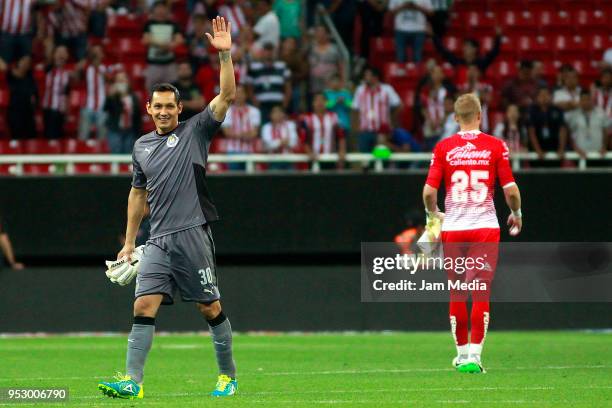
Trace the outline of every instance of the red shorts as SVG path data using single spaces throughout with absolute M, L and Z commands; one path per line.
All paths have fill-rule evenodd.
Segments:
M 493 280 L 498 259 L 500 228 L 484 228 L 480 229 L 457 231 L 443 231 L 441 236 L 445 261 L 445 265 L 449 265 L 446 269 L 449 281 L 464 283 L 470 283 L 479 282 L 471 285 L 477 289 L 451 289 L 451 300 L 466 300 L 460 298 L 467 297 L 467 293 L 471 292 L 474 301 L 485 301 L 489 299 L 490 285 Z

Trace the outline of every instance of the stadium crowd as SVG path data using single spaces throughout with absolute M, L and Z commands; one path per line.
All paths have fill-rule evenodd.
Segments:
M 232 52 L 239 87 L 235 104 L 228 113 L 220 136 L 211 147 L 213 152 L 231 154 L 260 152 L 317 154 L 339 152 L 341 159 L 347 151 L 371 152 L 376 145 L 385 144 L 393 151 L 410 152 L 430 151 L 437 141 L 459 130 L 453 118 L 453 100 L 462 93 L 473 92 L 481 98 L 483 110 L 482 129 L 506 140 L 512 151 L 557 152 L 562 160 L 565 151 L 605 153 L 609 148 L 612 125 L 612 47 L 607 26 L 604 48 L 588 56 L 597 64 L 589 70 L 568 60 L 559 60 L 550 73 L 550 61 L 529 57 L 527 51 L 519 63 L 498 61 L 518 25 L 496 20 L 480 32 L 454 30 L 469 8 L 471 1 L 423 0 L 160 0 L 3 0 L 2 5 L 0 59 L 0 108 L 3 112 L 0 124 L 0 139 L 59 139 L 100 140 L 111 153 L 130 153 L 135 138 L 153 128 L 144 108 L 150 86 L 158 82 L 171 82 L 179 89 L 184 107 L 180 120 L 186 120 L 203 108 L 218 91 L 218 58 L 212 52 L 203 33 L 211 31 L 210 20 L 219 14 L 231 21 L 235 45 Z M 351 70 L 346 70 L 341 45 L 334 42 L 327 27 L 316 23 L 320 5 L 327 11 L 351 57 Z M 592 1 L 596 8 L 587 10 L 612 20 L 611 5 Z M 385 54 L 385 44 L 390 44 L 391 54 Z

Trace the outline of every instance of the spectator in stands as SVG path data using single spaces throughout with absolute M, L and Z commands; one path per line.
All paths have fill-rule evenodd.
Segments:
M 97 39 L 102 39 L 106 36 L 107 20 L 107 10 L 113 0 L 90 0 L 91 10 L 89 14 L 88 25 L 88 31 L 89 35 Z
M 424 118 L 423 133 L 424 138 L 423 149 L 430 152 L 441 136 L 446 118 L 445 105 L 445 97 L 453 95 L 454 89 L 446 87 L 444 82 L 445 76 L 444 72 L 440 66 L 436 65 L 432 70 L 430 83 L 424 89 L 420 96 L 422 109 L 421 113 Z
M 370 40 L 383 34 L 383 26 L 384 14 L 386 10 L 386 4 L 387 0 L 357 0 L 358 13 L 359 13 L 361 25 L 360 46 L 360 55 L 365 61 L 369 61 L 370 45 Z
M 557 152 L 560 159 L 563 159 L 567 140 L 567 129 L 562 111 L 552 104 L 550 92 L 548 88 L 539 88 L 536 98 L 536 104 L 532 105 L 529 112 L 529 124 L 528 126 L 529 138 L 532 149 L 536 152 L 540 160 L 543 159 L 545 152 Z M 560 163 L 547 163 L 557 165 Z
M 580 101 L 581 88 L 579 84 L 578 72 L 574 68 L 568 70 L 564 76 L 563 86 L 555 91 L 553 95 L 553 104 L 564 111 L 572 110 L 578 108 Z
M 601 73 L 600 80 L 592 84 L 591 91 L 596 106 L 597 106 L 603 110 L 609 121 L 610 126 L 612 127 L 612 68 L 606 68 Z
M 287 109 L 291 98 L 291 84 L 290 80 L 291 74 L 284 61 L 274 59 L 274 45 L 270 43 L 264 45 L 260 61 L 253 61 L 249 66 L 245 83 L 248 84 L 249 95 L 254 104 L 261 110 L 262 118 L 263 123 L 270 120 L 270 113 L 273 106 L 282 105 L 283 109 Z
M 11 241 L 9 236 L 4 226 L 1 214 L 0 215 L 0 248 L 4 256 L 4 258 L 10 267 L 15 270 L 20 270 L 24 269 L 23 263 L 17 262 L 14 253 Z
M 371 152 L 377 142 L 377 134 L 383 129 L 393 128 L 397 122 L 396 114 L 398 113 L 401 107 L 401 101 L 399 96 L 393 87 L 380 81 L 380 72 L 374 68 L 367 68 L 364 72 L 363 81 L 357 88 L 354 95 L 352 108 L 354 113 L 353 118 L 357 125 L 352 127 L 358 131 L 357 141 L 359 152 Z
M 534 61 L 533 63 L 532 76 L 537 84 L 539 90 L 540 87 L 548 87 L 549 85 L 548 81 L 546 78 L 545 67 L 543 61 Z
M 2 20 L 0 26 L 0 57 L 5 63 L 10 64 L 25 55 L 31 55 L 32 39 L 32 7 L 35 0 L 15 0 L 2 2 Z
M 326 107 L 327 101 L 323 93 L 318 93 L 313 96 L 312 108 L 312 112 L 302 115 L 301 125 L 305 132 L 305 147 L 306 153 L 310 155 L 311 160 L 316 160 L 320 154 L 338 153 L 339 157 L 338 162 L 333 166 L 329 166 L 329 163 L 322 163 L 321 166 L 324 169 L 336 167 L 340 169 L 344 168 L 344 163 L 346 151 L 346 142 L 344 132 L 340 125 L 338 116 L 336 113 L 328 111 Z
M 54 139 L 63 137 L 65 115 L 67 107 L 67 97 L 72 75 L 72 71 L 66 68 L 66 64 L 69 58 L 68 48 L 62 45 L 55 48 L 53 52 L 53 59 L 52 64 L 46 68 L 45 85 L 42 102 L 44 123 L 44 134 L 47 139 Z
M 505 141 L 511 153 L 512 152 L 520 152 L 526 150 L 525 148 L 528 137 L 528 131 L 525 121 L 522 119 L 518 105 L 514 104 L 509 104 L 506 109 L 504 120 L 496 125 L 493 135 Z
M 254 153 L 256 150 L 256 144 L 259 134 L 261 123 L 261 114 L 258 108 L 247 103 L 247 93 L 244 86 L 237 86 L 235 100 L 227 113 L 221 129 L 227 141 L 226 146 L 226 153 L 231 154 L 237 154 Z M 245 167 L 243 163 L 230 163 L 229 170 L 241 170 Z
M 293 121 L 287 119 L 284 110 L 280 105 L 276 105 L 272 109 L 270 117 L 270 122 L 265 124 L 262 129 L 262 140 L 264 148 L 268 153 L 280 154 L 293 153 L 298 146 L 299 142 L 296 125 Z M 287 170 L 295 167 L 290 163 L 274 162 L 276 163 L 269 163 L 269 168 L 273 170 Z
M 292 113 L 297 113 L 303 111 L 302 106 L 302 102 L 305 92 L 305 85 L 309 75 L 309 67 L 306 61 L 307 59 L 305 53 L 302 49 L 298 48 L 297 39 L 290 37 L 283 40 L 281 48 L 281 55 L 280 59 L 284 61 L 291 73 L 291 83 L 292 95 L 289 110 Z
M 342 128 L 345 134 L 345 139 L 349 138 L 351 126 L 351 119 L 352 95 L 347 88 L 339 75 L 335 75 L 329 80 L 327 89 L 324 90 L 324 95 L 327 102 L 326 107 L 329 111 L 334 112 L 338 115 L 340 127 Z
M 158 1 L 153 5 L 151 17 L 144 26 L 143 43 L 148 47 L 147 56 L 147 61 L 148 65 L 145 72 L 145 80 L 147 89 L 151 89 L 154 84 L 162 82 L 172 82 L 176 81 L 176 70 L 174 49 L 183 43 L 183 37 L 176 23 L 171 20 L 168 7 L 163 1 Z
M 231 29 L 232 41 L 238 43 L 240 36 L 240 32 L 249 24 L 241 1 L 233 0 L 225 0 L 218 8 L 218 14 L 224 17 L 227 21 L 231 22 Z
M 301 0 L 275 0 L 274 2 L 273 9 L 279 19 L 280 27 L 280 36 L 281 40 L 288 38 L 293 38 L 297 39 L 301 38 L 302 30 L 301 23 L 303 14 Z
M 193 33 L 187 36 L 186 43 L 189 50 L 189 56 L 193 72 L 196 74 L 201 66 L 208 63 L 210 58 L 208 51 L 209 43 L 204 33 L 211 32 L 210 22 L 204 14 L 198 14 L 193 17 Z
M 31 65 L 32 61 L 30 56 L 24 54 L 13 67 L 7 70 L 6 77 L 9 93 L 9 97 L 6 115 L 11 138 L 14 139 L 33 139 L 36 135 L 35 122 L 34 115 L 38 100 L 38 90 L 37 85 L 32 75 Z
M 431 25 L 433 36 L 440 38 L 444 37 L 446 33 L 448 25 L 449 13 L 449 9 L 451 5 L 452 1 L 446 0 L 431 0 L 433 8 L 433 13 L 429 17 L 429 21 Z
M 315 94 L 323 91 L 327 83 L 334 75 L 339 75 L 342 79 L 343 75 L 343 66 L 342 57 L 336 45 L 330 42 L 328 33 L 326 27 L 320 25 L 315 27 L 314 42 L 311 46 L 308 57 L 310 72 L 310 83 L 309 90 L 311 96 Z M 309 100 L 313 99 L 309 96 Z
M 133 145 L 136 139 L 140 136 L 142 120 L 141 113 L 141 102 L 135 93 L 131 90 L 128 77 L 126 73 L 121 71 L 116 73 L 114 82 L 109 90 L 109 94 L 105 101 L 104 110 L 107 115 L 108 140 L 111 153 L 118 154 L 127 154 L 132 152 Z
M 256 54 L 263 51 L 265 44 L 271 44 L 273 48 L 273 56 L 280 45 L 280 22 L 278 17 L 271 7 L 272 0 L 258 0 L 256 8 L 256 14 L 259 16 L 257 21 L 253 28 L 253 32 L 255 36 L 254 49 Z
M 462 93 L 473 93 L 478 97 L 481 102 L 481 121 L 480 130 L 486 133 L 490 131 L 489 124 L 489 108 L 491 104 L 493 91 L 492 86 L 485 82 L 481 81 L 481 75 L 480 71 L 476 65 L 469 65 L 467 71 L 467 77 L 465 82 L 459 86 L 459 91 Z
M 90 135 L 92 124 L 96 126 L 97 139 L 106 139 L 106 115 L 103 109 L 106 95 L 106 82 L 114 68 L 103 63 L 104 57 L 104 52 L 101 45 L 94 45 L 90 47 L 88 60 L 87 64 L 79 67 L 77 74 L 85 78 L 86 84 L 86 93 L 87 97 L 85 106 L 80 110 L 79 131 L 79 137 L 82 141 L 88 139 Z
M 412 111 L 413 122 L 412 127 L 413 132 L 420 134 L 422 133 L 423 126 L 425 119 L 422 115 L 423 109 L 422 103 L 423 99 L 422 97 L 423 93 L 431 83 L 433 71 L 439 66 L 435 59 L 431 58 L 425 63 L 425 73 L 419 80 L 414 92 Z M 444 87 L 448 90 L 451 95 L 456 95 L 456 87 L 451 79 L 445 77 L 442 82 Z
M 502 100 L 502 107 L 506 107 L 511 104 L 517 105 L 522 109 L 527 109 L 535 100 L 536 94 L 540 85 L 533 74 L 533 62 L 530 60 L 522 60 L 520 63 L 519 69 L 517 77 L 509 79 L 504 86 L 501 92 Z
M 443 121 L 442 127 L 442 131 L 441 135 L 440 140 L 450 137 L 457 133 L 460 129 L 458 122 L 455 120 L 454 109 L 454 97 L 450 94 L 445 96 L 444 101 L 444 107 L 445 117 Z
M 396 58 L 398 62 L 402 63 L 406 62 L 406 50 L 407 44 L 412 49 L 412 61 L 416 63 L 421 62 L 423 49 L 426 37 L 427 18 L 433 14 L 431 0 L 389 0 L 389 9 L 394 18 Z
M 607 132 L 608 120 L 603 110 L 599 107 L 594 105 L 592 97 L 589 91 L 585 90 L 581 92 L 579 108 L 565 113 L 565 118 L 570 134 L 570 138 L 573 148 L 582 158 L 586 158 L 586 153 L 600 152 L 603 156 L 607 151 L 609 141 Z
M 60 0 L 53 3 L 47 17 L 48 34 L 53 35 L 56 45 L 63 45 L 67 47 L 70 53 L 77 61 L 81 61 L 86 57 L 87 49 L 87 31 L 91 6 L 88 0 Z
M 351 54 L 354 52 L 354 28 L 356 12 L 356 2 L 353 0 L 327 0 L 325 4 L 327 12 L 331 15 L 332 20 L 345 46 Z
M 178 90 L 181 96 L 181 100 L 183 107 L 179 117 L 179 121 L 185 121 L 202 111 L 202 109 L 206 106 L 206 102 L 203 97 L 199 88 L 193 81 L 193 73 L 191 66 L 188 62 L 183 62 L 178 65 L 178 81 L 173 84 Z
M 463 54 L 460 58 L 446 48 L 442 43 L 442 39 L 435 37 L 433 39 L 435 47 L 445 60 L 455 67 L 459 67 L 457 78 L 460 82 L 464 82 L 466 75 L 466 66 L 475 64 L 484 75 L 488 67 L 492 64 L 499 53 L 502 37 L 501 27 L 497 27 L 493 48 L 486 54 L 480 56 L 480 43 L 475 39 L 465 39 L 463 45 Z

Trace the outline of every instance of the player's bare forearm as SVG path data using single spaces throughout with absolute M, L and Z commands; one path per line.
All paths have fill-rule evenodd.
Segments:
M 16 262 L 14 255 L 14 254 L 10 240 L 7 234 L 5 233 L 0 233 L 0 247 L 7 261 L 11 266 L 15 264 Z
M 521 207 L 521 198 L 520 191 L 517 185 L 513 183 L 513 185 L 507 187 L 503 189 L 504 193 L 505 200 L 509 208 L 514 212 L 518 211 Z
M 427 184 L 425 184 L 423 191 L 423 202 L 427 212 L 434 212 L 438 210 L 437 202 L 437 198 L 438 190 L 432 187 Z
M 127 222 L 126 233 L 125 235 L 126 245 L 134 246 L 138 230 L 145 213 L 147 194 L 146 190 L 144 189 L 131 188 L 128 199 Z
M 229 107 L 234 102 L 236 89 L 234 70 L 231 55 L 231 22 L 226 22 L 223 17 L 217 17 L 212 20 L 213 35 L 205 33 L 211 45 L 219 51 L 220 69 L 220 93 L 210 103 L 210 107 L 216 121 L 222 121 Z

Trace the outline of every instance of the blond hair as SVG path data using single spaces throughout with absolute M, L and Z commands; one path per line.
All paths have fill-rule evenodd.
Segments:
M 471 93 L 460 95 L 455 102 L 454 107 L 454 111 L 457 118 L 458 122 L 466 124 L 471 122 L 475 119 L 477 114 L 481 112 L 481 105 L 479 99 L 475 94 Z

